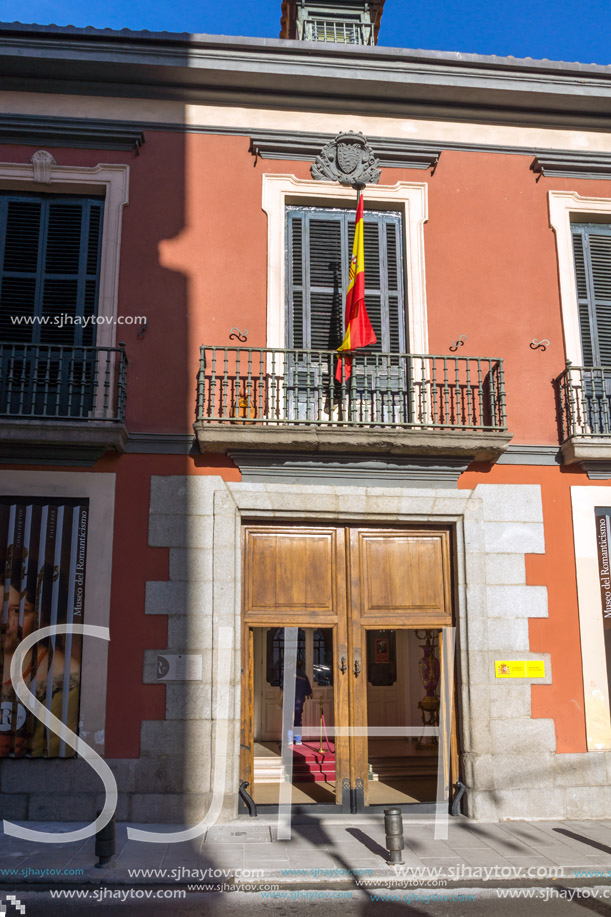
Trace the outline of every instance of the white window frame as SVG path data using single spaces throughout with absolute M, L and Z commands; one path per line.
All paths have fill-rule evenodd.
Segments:
M 51 192 L 90 195 L 104 195 L 104 210 L 98 298 L 98 315 L 106 320 L 97 326 L 96 347 L 116 347 L 116 320 L 118 312 L 118 292 L 122 215 L 123 207 L 129 202 L 129 166 L 125 164 L 99 164 L 93 167 L 67 166 L 57 165 L 51 156 L 43 151 L 37 151 L 29 163 L 0 163 L 0 189 L 4 191 L 16 191 L 23 190 L 41 193 Z M 43 172 L 39 164 L 42 157 L 46 167 Z
M 267 348 L 285 348 L 286 307 L 285 298 L 286 283 L 285 268 L 285 230 L 286 208 L 289 204 L 332 206 L 351 202 L 356 209 L 356 192 L 351 188 L 319 181 L 298 179 L 294 175 L 280 174 L 263 174 L 262 179 L 262 208 L 268 217 L 267 310 Z M 408 349 L 413 353 L 428 354 L 428 331 L 423 227 L 428 218 L 428 187 L 426 183 L 398 182 L 394 185 L 369 185 L 364 193 L 367 204 L 390 206 L 402 214 L 404 226 L 406 322 Z
M 84 623 L 105 627 L 109 627 L 111 590 L 115 492 L 115 473 L 20 471 L 2 471 L 0 494 L 18 498 L 37 497 L 59 499 L 89 499 L 89 505 L 85 587 L 85 602 Z M 82 652 L 79 720 L 79 734 L 99 755 L 104 755 L 106 714 L 108 641 L 84 635 Z
M 611 714 L 607 673 L 602 604 L 599 581 L 598 555 L 595 518 L 595 507 L 611 506 L 611 488 L 604 486 L 571 486 L 571 494 L 581 648 L 587 745 L 588 751 L 611 751 Z
M 556 242 L 561 305 L 566 359 L 578 366 L 583 365 L 583 356 L 580 331 L 578 298 L 575 278 L 574 255 L 571 224 L 575 222 L 574 215 L 608 218 L 611 223 L 611 198 L 584 197 L 574 191 L 548 191 L 548 196 L 550 227 L 554 230 Z

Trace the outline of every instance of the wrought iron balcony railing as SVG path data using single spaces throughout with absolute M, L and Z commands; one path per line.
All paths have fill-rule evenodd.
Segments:
M 611 367 L 587 367 L 575 366 L 567 361 L 567 367 L 558 380 L 559 385 L 561 430 L 563 442 L 573 436 L 590 437 L 611 436 Z
M 100 421 L 122 423 L 124 419 L 126 395 L 126 375 L 127 359 L 123 343 L 118 347 L 107 347 L 4 343 L 0 342 L 0 417 L 15 419 L 69 421 Z
M 336 380 L 337 351 L 216 346 L 203 345 L 201 351 L 197 405 L 197 421 L 211 424 L 236 423 L 264 426 L 289 424 L 328 427 L 388 428 L 494 432 L 506 431 L 506 414 L 502 360 L 476 357 L 355 352 L 352 357 L 352 374 L 346 379 L 346 362 L 342 361 L 341 381 Z
M 374 44 L 373 31 L 373 25 L 369 23 L 324 19 L 307 19 L 303 21 L 301 40 L 347 44 L 370 45 Z

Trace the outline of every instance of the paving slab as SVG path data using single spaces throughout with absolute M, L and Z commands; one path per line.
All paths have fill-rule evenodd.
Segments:
M 254 844 L 258 845 L 271 843 L 271 836 L 269 827 L 247 826 L 242 827 L 228 826 L 214 826 L 208 830 L 206 837 L 206 845 L 224 844 L 227 843 L 232 844 L 237 842 L 245 844 Z
M 435 841 L 431 838 L 417 840 L 406 840 L 406 845 L 420 858 L 429 856 L 444 857 L 455 857 L 456 853 L 452 849 L 450 845 L 444 841 Z
M 488 849 L 489 845 L 482 837 L 476 834 L 463 831 L 461 832 L 450 832 L 446 842 L 450 848 L 455 851 L 459 851 L 463 849 L 474 849 L 481 848 Z
M 544 867 L 548 869 L 556 865 L 546 856 L 531 855 L 533 856 L 507 856 L 506 859 L 510 865 L 521 868 L 525 870 L 531 869 L 535 870 L 540 867 Z
M 422 866 L 430 868 L 436 868 L 441 867 L 445 869 L 454 868 L 457 866 L 468 866 L 467 862 L 459 856 L 453 857 L 422 857 Z
M 499 825 L 500 830 L 514 838 L 527 846 L 534 847 L 538 847 L 557 844 L 551 834 L 544 831 L 536 824 L 521 823 L 512 825 L 503 824 Z
M 574 867 L 585 866 L 595 862 L 598 858 L 595 856 L 590 856 L 586 854 L 581 854 L 564 847 L 555 847 L 549 846 L 541 849 L 545 857 L 557 866 L 568 867 Z
M 461 858 L 465 860 L 470 866 L 493 867 L 497 865 L 501 866 L 505 866 L 509 865 L 507 860 L 497 852 L 489 848 L 484 849 L 480 848 L 466 848 L 460 851 Z
M 327 852 L 319 851 L 315 851 L 310 853 L 299 850 L 292 850 L 289 848 L 287 852 L 288 860 L 291 868 L 302 868 L 335 866 L 337 857 L 334 857 Z

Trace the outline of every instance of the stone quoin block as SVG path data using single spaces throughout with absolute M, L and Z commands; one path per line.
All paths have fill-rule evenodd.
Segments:
M 545 553 L 544 526 L 538 523 L 504 522 L 484 522 L 484 539 L 486 552 L 501 553 L 515 553 L 519 554 L 532 553 Z
M 483 500 L 483 519 L 488 522 L 510 522 L 543 523 L 543 516 L 540 485 L 515 484 L 477 484 L 474 494 Z
M 547 593 L 547 588 L 543 586 L 496 585 L 487 587 L 487 600 L 490 613 L 497 617 L 535 617 L 539 618 L 548 616 Z
M 554 721 L 549 719 L 537 719 L 519 718 L 517 719 L 503 719 L 491 720 L 490 726 L 491 732 L 493 753 L 497 755 L 531 755 L 535 765 L 537 756 L 547 752 L 554 752 L 556 748 L 556 739 Z M 552 779 L 549 784 L 554 784 Z
M 486 577 L 487 585 L 526 585 L 525 561 L 523 554 L 491 554 L 485 555 Z

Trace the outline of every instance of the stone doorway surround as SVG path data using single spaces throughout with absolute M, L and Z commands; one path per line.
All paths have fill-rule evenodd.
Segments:
M 602 784 L 600 769 L 606 755 L 568 755 L 555 756 L 556 739 L 553 719 L 531 719 L 531 680 L 495 680 L 493 660 L 501 658 L 543 658 L 529 651 L 528 618 L 547 617 L 547 587 L 526 585 L 525 554 L 545 552 L 540 486 L 479 484 L 472 490 L 226 483 L 216 476 L 152 477 L 149 544 L 170 548 L 170 581 L 147 583 L 147 614 L 169 614 L 169 647 L 145 653 L 145 682 L 156 682 L 155 663 L 158 652 L 200 654 L 203 658 L 202 681 L 167 684 L 166 721 L 142 723 L 143 755 L 168 745 L 165 736 L 184 734 L 182 766 L 195 793 L 185 811 L 203 815 L 209 803 L 217 705 L 214 656 L 220 627 L 232 626 L 235 640 L 234 667 L 231 677 L 230 742 L 227 750 L 225 817 L 234 817 L 237 811 L 240 698 L 241 531 L 243 521 L 318 522 L 407 525 L 429 523 L 451 525 L 454 539 L 454 593 L 457 628 L 457 682 L 458 730 L 462 775 L 467 786 L 466 814 L 481 821 L 527 817 L 572 817 L 582 789 L 581 814 L 602 814 L 600 796 L 596 812 L 583 812 L 594 781 Z M 161 816 L 168 801 L 147 797 L 151 821 Z M 551 662 L 545 653 L 546 677 L 536 683 L 551 683 Z M 570 768 L 579 764 L 571 781 Z

